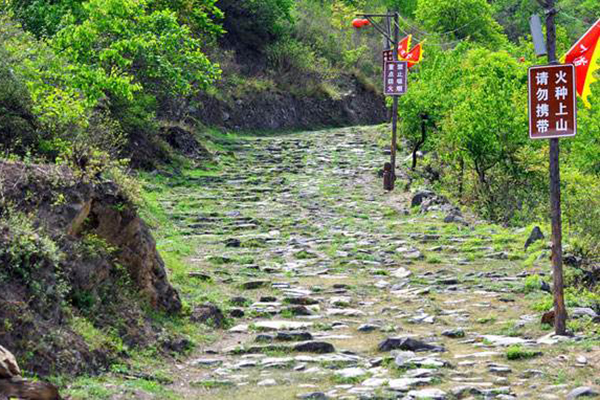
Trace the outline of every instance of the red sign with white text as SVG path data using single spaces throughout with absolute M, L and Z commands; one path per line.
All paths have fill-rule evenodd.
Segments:
M 557 65 L 535 66 L 530 68 L 528 76 L 529 96 L 529 131 L 531 139 L 543 139 L 575 136 L 577 129 L 577 115 L 575 67 L 571 64 Z

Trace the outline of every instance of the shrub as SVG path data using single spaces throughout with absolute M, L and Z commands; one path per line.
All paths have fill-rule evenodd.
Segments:
M 34 227 L 29 216 L 13 211 L 7 204 L 0 204 L 0 266 L 0 280 L 14 280 L 20 282 L 32 293 L 36 300 L 36 306 L 43 310 L 47 308 L 55 308 L 61 305 L 69 291 L 69 287 L 61 269 L 61 263 L 64 256 L 54 241 L 39 228 Z
M 597 175 L 585 174 L 574 168 L 566 168 L 563 172 L 563 176 L 564 188 L 562 197 L 565 225 L 576 237 L 575 243 L 577 251 L 583 256 L 589 258 L 598 258 L 600 254 L 600 186 Z
M 35 142 L 37 134 L 36 123 L 36 119 L 32 112 L 33 104 L 30 96 L 25 84 L 16 77 L 14 73 L 6 62 L 7 56 L 6 51 L 0 45 L 0 148 L 23 151 L 24 149 L 29 147 Z
M 226 40 L 237 48 L 252 51 L 261 51 L 267 46 L 290 32 L 292 19 L 293 0 L 248 0 L 244 1 L 234 0 L 220 0 L 218 5 L 225 15 L 223 26 L 226 32 Z
M 481 43 L 497 45 L 504 43 L 505 39 L 502 34 L 502 27 L 492 18 L 492 11 L 491 7 L 486 0 L 418 0 L 417 8 L 415 12 L 416 18 L 419 22 L 423 24 L 424 28 L 432 32 L 442 33 L 446 33 L 446 36 L 452 39 L 470 39 Z
M 81 24 L 74 21 L 58 32 L 52 43 L 56 51 L 65 55 L 73 64 L 73 74 L 72 85 L 83 91 L 89 100 L 95 103 L 106 96 L 123 98 L 132 100 L 137 92 L 144 90 L 153 94 L 175 95 L 188 94 L 200 88 L 206 88 L 218 77 L 220 72 L 217 66 L 211 63 L 201 50 L 202 42 L 192 36 L 189 28 L 179 23 L 175 14 L 169 11 L 152 11 L 144 0 L 91 0 L 83 5 L 88 16 Z
M 506 356 L 508 360 L 519 360 L 533 358 L 537 356 L 541 355 L 541 353 L 536 351 L 528 350 L 519 345 L 515 345 L 507 348 L 506 352 Z
M 331 68 L 327 60 L 317 56 L 307 45 L 295 39 L 288 38 L 279 41 L 269 46 L 266 51 L 269 62 L 277 74 L 283 75 L 287 80 L 305 85 L 306 81 L 301 80 L 307 78 L 317 80 L 325 80 L 331 76 Z
M 67 132 L 77 132 L 87 127 L 89 109 L 84 98 L 79 91 L 71 86 L 70 77 L 72 66 L 61 57 L 56 55 L 52 49 L 43 42 L 22 31 L 17 25 L 5 16 L 0 16 L 0 48 L 2 64 L 6 66 L 17 81 L 22 82 L 20 92 L 15 98 L 30 98 L 26 102 L 30 104 L 31 113 L 36 116 L 39 127 L 38 131 L 43 133 L 35 140 L 51 140 L 54 136 Z

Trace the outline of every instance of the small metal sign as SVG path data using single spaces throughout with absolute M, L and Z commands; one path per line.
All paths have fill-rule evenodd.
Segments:
M 537 56 L 543 56 L 547 54 L 546 43 L 543 35 L 541 22 L 539 16 L 534 13 L 530 19 L 530 28 L 535 50 Z
M 407 85 L 407 73 L 408 69 L 406 61 L 389 61 L 384 63 L 384 72 L 383 76 L 384 80 L 384 95 L 393 96 L 398 96 L 406 93 Z
M 575 67 L 571 64 L 565 65 L 551 65 L 530 67 L 528 75 L 529 95 L 529 131 L 531 139 L 544 139 L 574 136 L 577 130 L 577 117 Z

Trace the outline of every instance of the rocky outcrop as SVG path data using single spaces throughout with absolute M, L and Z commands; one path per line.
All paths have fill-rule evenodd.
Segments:
M 0 345 L 0 379 L 9 379 L 21 375 L 21 372 L 16 360 L 12 353 Z
M 0 399 L 10 399 L 14 398 L 34 400 L 60 400 L 61 398 L 57 388 L 52 384 L 44 382 L 33 382 L 22 378 L 20 369 L 14 356 L 4 347 L 0 346 Z
M 146 294 L 155 308 L 175 313 L 181 309 L 181 302 L 178 294 L 168 281 L 164 262 L 156 249 L 156 243 L 146 223 L 138 216 L 136 211 L 131 207 L 120 208 L 123 204 L 123 199 L 114 194 L 101 193 L 98 197 L 94 198 L 87 217 L 94 221 L 93 231 L 101 237 L 106 239 L 109 243 L 119 249 L 118 259 L 128 270 L 131 277 L 142 292 Z
M 340 95 L 334 98 L 327 93 L 314 93 L 306 95 L 299 95 L 289 92 L 285 86 L 257 92 L 235 93 L 229 94 L 226 88 L 222 88 L 220 96 L 201 95 L 192 105 L 184 106 L 180 104 L 166 105 L 161 109 L 161 118 L 177 120 L 190 116 L 206 125 L 235 130 L 265 131 L 298 130 L 313 130 L 323 128 L 362 125 L 373 125 L 387 122 L 388 116 L 384 98 L 377 89 L 366 85 L 354 76 L 345 75 L 340 78 L 339 86 Z
M 164 263 L 156 249 L 156 244 L 148 227 L 138 215 L 135 207 L 118 187 L 111 183 L 96 184 L 79 180 L 68 169 L 51 166 L 31 165 L 12 163 L 1 163 L 0 170 L 3 176 L 3 194 L 5 204 L 10 203 L 13 209 L 28 213 L 33 216 L 34 224 L 41 226 L 53 237 L 67 236 L 66 241 L 76 241 L 86 234 L 96 235 L 116 248 L 119 263 L 126 267 L 132 280 L 149 299 L 153 307 L 175 313 L 182 307 L 177 293 L 168 282 Z M 78 265 L 79 270 L 72 271 L 78 282 L 87 287 L 99 283 L 92 277 L 101 278 L 106 276 L 105 266 L 96 265 Z M 29 194 L 25 199 L 23 193 Z
M 158 252 L 149 228 L 139 216 L 135 206 L 115 184 L 97 179 L 88 180 L 79 177 L 65 167 L 0 162 L 0 264 L 5 266 L 0 284 L 0 318 L 8 329 L 0 329 L 0 343 L 13 351 L 26 370 L 42 375 L 53 373 L 91 373 L 105 366 L 116 356 L 116 350 L 106 346 L 91 346 L 78 332 L 76 318 L 83 319 L 100 331 L 113 331 L 130 347 L 149 345 L 157 341 L 159 336 L 145 312 L 146 304 L 159 311 L 174 314 L 182 308 L 179 296 L 168 280 L 165 265 Z

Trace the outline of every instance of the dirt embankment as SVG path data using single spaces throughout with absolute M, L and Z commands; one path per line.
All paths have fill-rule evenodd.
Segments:
M 264 131 L 309 130 L 360 125 L 372 125 L 386 122 L 387 114 L 384 97 L 373 87 L 352 75 L 346 75 L 339 79 L 331 93 L 321 88 L 305 94 L 296 93 L 290 88 L 289 92 L 281 82 L 269 89 L 252 90 L 232 87 L 224 77 L 224 86 L 219 88 L 220 96 L 212 96 L 205 94 L 196 99 L 195 104 L 184 107 L 173 104 L 166 106 L 162 111 L 165 119 L 178 120 L 190 118 L 207 126 L 219 127 L 236 131 Z M 184 109 L 186 115 L 181 114 Z
M 72 374 L 97 371 L 117 356 L 122 356 L 125 348 L 153 344 L 158 340 L 157 330 L 147 316 L 147 308 L 175 314 L 182 308 L 179 295 L 168 281 L 165 268 L 149 229 L 137 213 L 135 207 L 113 183 L 91 183 L 81 179 L 68 169 L 55 166 L 0 162 L 0 301 L 0 344 L 13 352 L 25 370 L 42 375 L 61 373 Z

